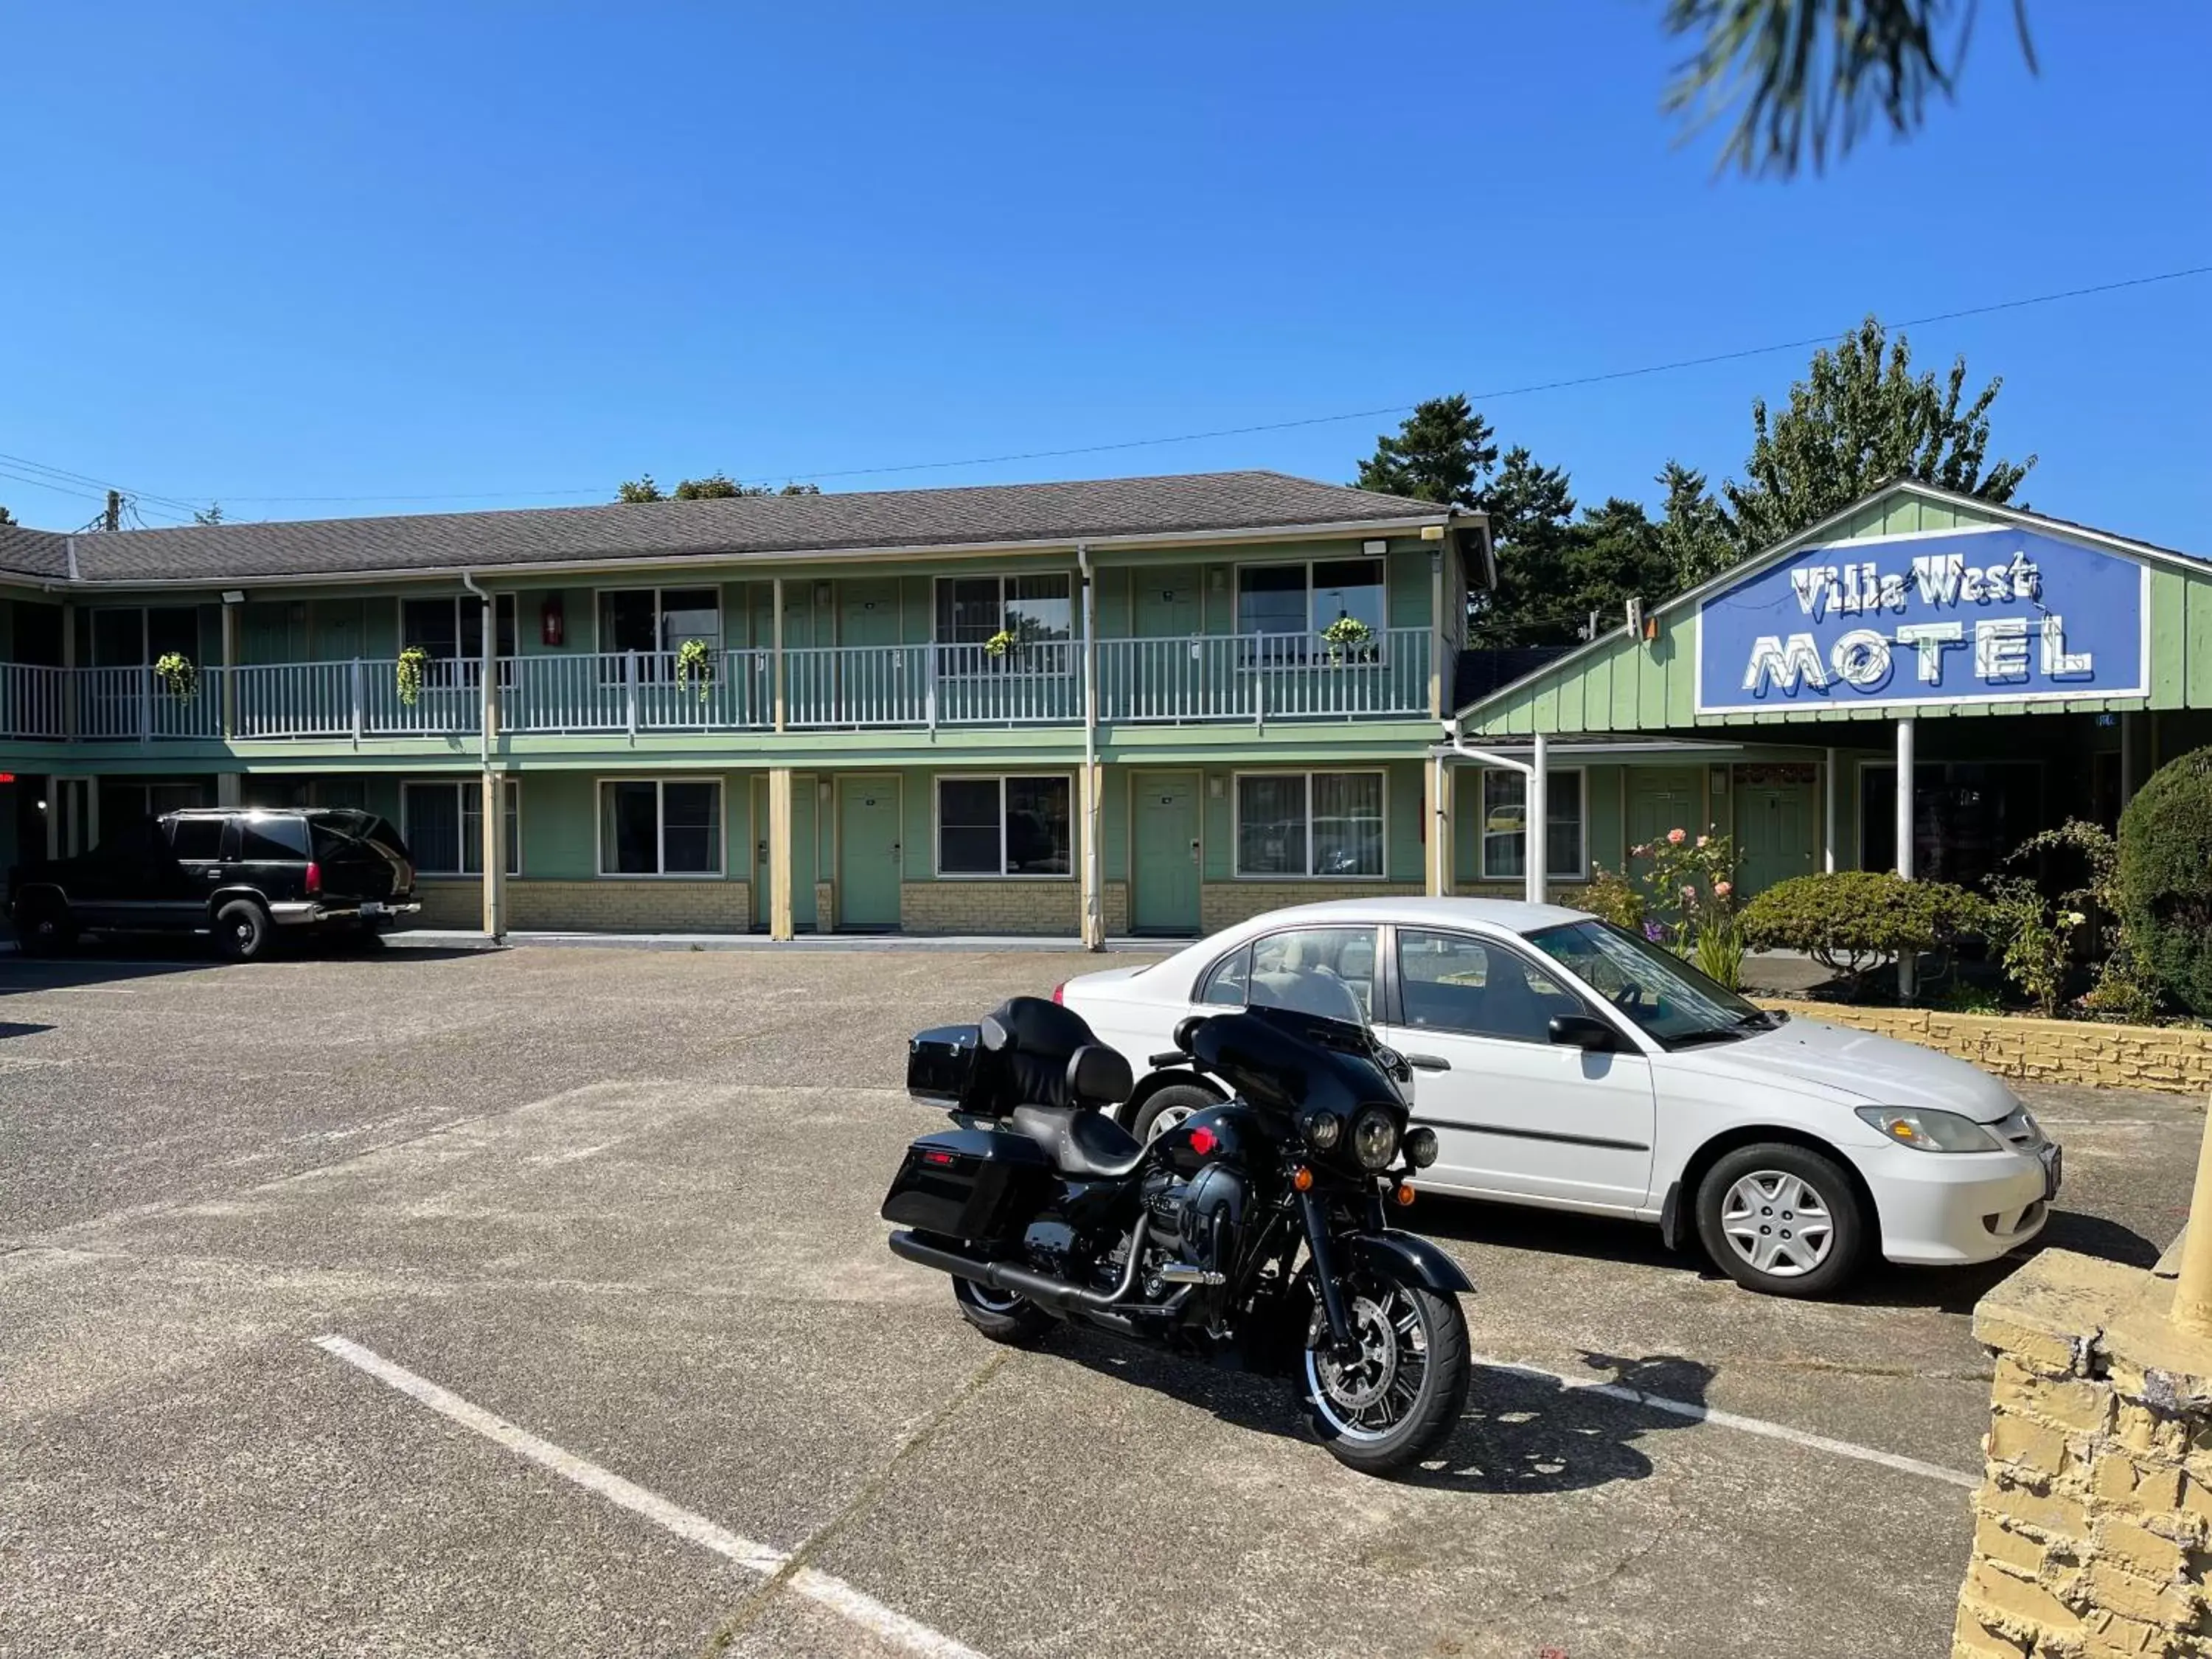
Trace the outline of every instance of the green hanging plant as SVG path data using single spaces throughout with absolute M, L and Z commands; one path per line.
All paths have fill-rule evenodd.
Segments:
M 1020 636 L 1012 629 L 1002 629 L 984 641 L 984 648 L 988 655 L 994 659 L 1003 659 L 1020 645 Z
M 196 694 L 198 679 L 197 669 L 189 658 L 180 653 L 170 652 L 161 656 L 154 665 L 154 672 L 171 696 L 179 702 L 189 701 Z
M 399 653 L 396 665 L 396 688 L 401 704 L 412 708 L 417 703 L 425 683 L 427 672 L 431 659 L 427 650 L 419 647 L 408 647 Z
M 1362 620 L 1348 616 L 1341 616 L 1323 631 L 1321 637 L 1328 647 L 1331 661 L 1344 661 L 1350 654 L 1361 651 L 1371 643 L 1375 631 Z
M 676 654 L 676 675 L 679 685 L 689 686 L 696 683 L 700 700 L 703 702 L 709 696 L 714 672 L 713 655 L 706 641 L 696 638 L 682 641 Z

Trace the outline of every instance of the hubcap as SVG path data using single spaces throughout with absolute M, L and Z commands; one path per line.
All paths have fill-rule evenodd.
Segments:
M 1003 1291 L 972 1280 L 963 1280 L 972 1301 L 981 1310 L 1000 1314 L 1012 1313 L 1022 1300 L 1018 1293 Z
M 1834 1221 L 1825 1197 L 1801 1177 L 1784 1171 L 1763 1170 L 1748 1173 L 1734 1183 L 1723 1200 L 1721 1224 L 1723 1235 L 1737 1256 L 1759 1272 L 1779 1278 L 1796 1278 L 1814 1271 L 1830 1257 L 1834 1243 Z
M 1185 1121 L 1193 1115 L 1197 1109 L 1193 1107 L 1170 1107 L 1162 1110 L 1155 1118 L 1146 1137 L 1147 1140 L 1157 1139 Z
M 1389 1285 L 1379 1296 L 1360 1295 L 1348 1311 L 1360 1352 L 1353 1359 L 1342 1363 L 1328 1352 L 1326 1321 L 1317 1308 L 1304 1360 L 1310 1394 L 1332 1427 L 1347 1438 L 1372 1440 L 1384 1437 L 1405 1421 L 1420 1398 L 1428 1370 L 1428 1334 L 1419 1307 L 1397 1287 Z

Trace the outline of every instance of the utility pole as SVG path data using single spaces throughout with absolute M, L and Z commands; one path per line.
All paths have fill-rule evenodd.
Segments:
M 106 506 L 102 519 L 103 528 L 109 532 L 120 532 L 123 496 L 119 490 L 111 488 L 106 492 Z

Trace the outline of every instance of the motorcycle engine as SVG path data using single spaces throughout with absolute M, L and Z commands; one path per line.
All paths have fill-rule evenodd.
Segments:
M 1243 1177 L 1223 1164 L 1208 1164 L 1186 1182 L 1161 1171 L 1146 1179 L 1142 1196 L 1152 1221 L 1144 1269 L 1146 1296 L 1156 1298 L 1165 1287 L 1155 1274 L 1158 1267 L 1172 1263 L 1229 1276 L 1238 1261 L 1249 1193 Z

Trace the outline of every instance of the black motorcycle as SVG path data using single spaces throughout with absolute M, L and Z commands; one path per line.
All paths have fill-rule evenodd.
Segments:
M 1388 1227 L 1385 1203 L 1413 1200 L 1406 1174 L 1435 1159 L 1434 1132 L 1408 1127 L 1405 1063 L 1359 1024 L 1275 1007 L 1185 1019 L 1154 1067 L 1186 1066 L 1224 1085 L 1231 1096 L 1141 1145 L 1103 1111 L 1132 1095 L 1132 1068 L 1068 1008 L 1018 997 L 976 1024 L 924 1030 L 910 1042 L 908 1089 L 915 1098 L 949 1109 L 958 1127 L 913 1142 L 882 1207 L 896 1255 L 950 1274 L 963 1316 L 993 1340 L 1025 1344 L 1060 1319 L 1231 1367 L 1292 1376 L 1317 1432 L 1340 1462 L 1364 1472 L 1385 1473 L 1418 1460 L 1449 1432 L 1468 1386 L 1468 1334 L 1455 1296 L 1474 1288 L 1456 1263 L 1426 1239 Z

